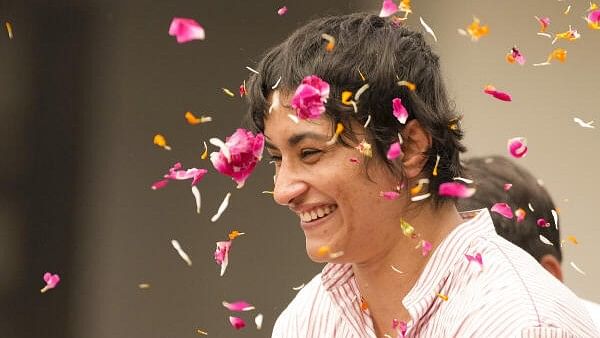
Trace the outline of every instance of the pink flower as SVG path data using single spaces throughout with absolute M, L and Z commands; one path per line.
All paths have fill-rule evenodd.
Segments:
M 600 9 L 598 9 L 590 12 L 587 17 L 587 21 L 592 23 L 595 24 L 600 24 Z
M 259 133 L 255 136 L 252 132 L 239 128 L 234 134 L 227 138 L 225 143 L 216 138 L 210 139 L 211 143 L 220 147 L 220 151 L 211 153 L 210 159 L 215 169 L 222 174 L 229 176 L 238 184 L 238 188 L 242 188 L 246 180 L 254 170 L 257 163 L 261 160 L 264 146 L 264 138 L 263 134 Z
M 220 276 L 223 276 L 225 272 L 228 265 L 228 257 L 229 253 L 232 243 L 232 241 L 219 241 L 221 242 L 216 242 L 216 246 L 217 246 L 214 254 L 214 258 L 217 264 L 221 265 L 221 269 Z
M 484 93 L 488 94 L 500 100 L 505 101 L 512 101 L 511 97 L 508 93 L 496 90 L 495 86 L 487 85 L 484 89 Z
M 186 170 L 182 169 L 182 165 L 178 162 L 173 165 L 169 170 L 167 174 L 163 175 L 164 179 L 156 182 L 151 187 L 154 191 L 165 187 L 169 182 L 169 180 L 183 180 L 192 179 L 191 185 L 194 186 L 199 183 L 207 172 L 207 170 L 203 169 L 191 168 Z
M 380 17 L 388 17 L 392 15 L 398 11 L 398 6 L 391 0 L 384 0 L 382 4 L 382 6 L 381 10 L 379 14 Z
M 401 124 L 405 124 L 408 117 L 408 112 L 407 110 L 402 103 L 400 98 L 395 98 L 392 100 L 393 108 L 393 113 L 394 115 L 398 120 Z
M 229 319 L 230 322 L 233 327 L 237 330 L 244 328 L 246 325 L 243 319 L 236 317 L 230 316 Z
M 511 207 L 506 203 L 497 203 L 492 206 L 490 210 L 499 214 L 506 218 L 511 219 L 513 218 L 513 213 Z
M 387 200 L 393 200 L 397 199 L 400 195 L 398 192 L 394 191 L 389 191 L 383 192 L 384 191 L 380 192 L 380 196 Z
M 466 198 L 471 197 L 475 193 L 476 189 L 472 188 L 468 188 L 468 187 L 460 183 L 456 182 L 446 182 L 439 185 L 438 194 L 441 196 L 445 196 L 461 198 Z
M 549 227 L 550 227 L 550 223 L 548 222 L 543 218 L 538 218 L 536 222 L 537 226 L 544 228 Z
M 291 106 L 296 110 L 297 116 L 301 119 L 318 119 L 325 110 L 325 104 L 329 96 L 330 87 L 328 83 L 313 74 L 304 78 L 296 90 L 291 101 Z
M 50 272 L 46 272 L 43 276 L 44 281 L 46 282 L 46 286 L 40 290 L 42 294 L 43 293 L 50 289 L 55 288 L 58 283 L 60 282 L 60 278 L 58 274 L 51 274 Z
M 284 7 L 279 8 L 277 12 L 278 14 L 278 15 L 282 16 L 286 14 L 288 10 L 287 6 L 282 6 Z
M 176 36 L 177 42 L 182 43 L 188 42 L 194 40 L 205 40 L 205 32 L 202 26 L 198 24 L 195 20 L 191 19 L 183 18 L 173 18 L 169 30 L 169 36 Z
M 516 137 L 508 140 L 508 142 L 507 147 L 510 154 L 512 156 L 516 158 L 520 158 L 524 157 L 527 153 L 528 151 L 527 142 L 526 138 L 522 137 Z
M 399 142 L 396 142 L 392 144 L 387 152 L 387 156 L 386 154 L 388 160 L 393 160 L 399 157 L 402 153 L 401 147 Z
M 238 301 L 233 303 L 229 303 L 224 301 L 222 303 L 224 307 L 231 311 L 237 311 L 235 312 L 255 310 L 255 307 L 245 301 Z

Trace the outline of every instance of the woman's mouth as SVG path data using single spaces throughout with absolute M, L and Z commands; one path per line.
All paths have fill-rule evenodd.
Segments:
M 324 205 L 307 211 L 298 213 L 301 221 L 301 226 L 305 229 L 313 228 L 322 223 L 330 215 L 337 209 L 337 205 Z

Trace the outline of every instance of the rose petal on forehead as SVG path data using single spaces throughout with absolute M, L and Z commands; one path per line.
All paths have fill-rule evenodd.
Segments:
M 446 196 L 460 198 L 466 198 L 470 197 L 475 193 L 476 189 L 467 187 L 463 184 L 456 182 L 446 182 L 439 185 L 438 195 L 442 196 Z
M 330 88 L 329 84 L 315 75 L 304 77 L 302 83 L 297 88 L 292 98 L 291 103 L 292 108 L 296 109 L 296 113 L 300 119 L 318 119 L 325 111 L 325 104 L 329 96 L 329 92 Z
M 506 203 L 496 203 L 489 209 L 493 212 L 495 212 L 501 215 L 506 218 L 511 219 L 513 218 L 513 212 L 510 206 Z

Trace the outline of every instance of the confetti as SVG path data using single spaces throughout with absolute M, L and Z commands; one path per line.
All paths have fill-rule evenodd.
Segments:
M 239 312 L 246 311 L 250 311 L 255 309 L 255 307 L 245 301 L 239 301 L 231 303 L 224 301 L 223 300 L 222 304 L 224 307 L 231 311 Z
M 220 241 L 216 243 L 216 249 L 214 254 L 214 258 L 216 263 L 221 266 L 220 276 L 223 276 L 227 268 L 228 264 L 228 260 L 229 252 L 233 241 Z
M 146 283 L 140 283 L 139 285 L 138 283 L 138 288 L 141 289 L 148 289 L 150 288 L 150 284 Z
M 13 31 L 12 26 L 10 22 L 6 22 L 5 24 L 7 31 L 9 39 L 13 40 Z
M 472 196 L 476 192 L 476 188 L 469 188 L 462 184 L 457 182 L 445 182 L 439 185 L 438 193 L 440 196 L 444 196 L 460 198 L 468 198 Z
M 523 56 L 519 50 L 515 47 L 511 48 L 510 52 L 507 54 L 505 58 L 508 63 L 512 64 L 517 63 L 520 65 L 524 65 L 526 61 L 525 57 Z
M 292 287 L 292 290 L 297 291 L 301 290 L 305 285 L 305 283 L 304 283 L 300 285 L 295 287 Z
M 51 289 L 55 288 L 60 281 L 61 280 L 59 275 L 57 274 L 53 274 L 49 272 L 46 272 L 43 276 L 43 280 L 44 280 L 46 284 L 39 292 L 43 293 Z
M 572 261 L 570 263 L 571 267 L 573 267 L 573 269 L 574 269 L 579 273 L 583 275 L 586 275 L 586 273 L 582 270 Z
M 208 158 L 208 150 L 207 145 L 205 141 L 203 141 L 204 146 L 204 150 L 202 154 L 201 155 L 201 159 L 204 160 Z
M 544 33 L 549 25 L 550 23 L 550 18 L 548 17 L 540 17 L 534 16 L 535 19 L 539 22 L 540 26 L 540 33 Z
M 227 193 L 227 194 L 220 205 L 216 214 L 211 218 L 211 222 L 215 222 L 220 218 L 222 214 L 227 208 L 229 204 L 229 200 L 231 196 L 231 193 Z
M 260 313 L 256 315 L 255 320 L 255 324 L 257 328 L 257 330 L 261 330 L 263 321 L 263 315 L 264 314 Z
M 392 15 L 398 11 L 398 6 L 391 0 L 384 0 L 382 4 L 382 7 L 379 14 L 380 17 L 388 17 Z
M 506 218 L 511 219 L 513 218 L 513 212 L 510 206 L 506 203 L 495 203 L 491 208 L 490 210 L 497 213 Z
M 553 245 L 553 243 L 544 236 L 540 234 L 539 237 L 542 242 L 547 245 Z
M 197 329 L 196 332 L 197 334 L 202 335 L 208 335 L 208 333 L 200 329 Z
M 166 150 L 171 150 L 172 148 L 168 145 L 167 144 L 166 138 L 162 135 L 160 134 L 156 134 L 153 139 L 153 143 L 158 146 Z
M 233 240 L 238 237 L 242 235 L 245 235 L 245 233 L 240 232 L 236 230 L 232 230 L 228 235 L 228 238 L 231 240 Z
M 423 19 L 424 18 L 420 17 L 420 22 L 422 26 L 423 26 L 427 33 L 429 33 L 434 39 L 437 43 L 437 38 L 434 32 L 430 27 Z
M 439 175 L 438 174 L 438 167 L 440 159 L 440 155 L 438 155 L 440 154 L 436 155 L 436 161 L 435 165 L 433 169 L 432 175 L 435 176 Z
M 336 129 L 334 134 L 330 140 L 326 142 L 326 146 L 330 146 L 336 143 L 340 134 L 344 131 L 344 127 L 342 123 L 338 122 L 336 125 Z
M 511 156 L 518 159 L 523 157 L 527 154 L 528 150 L 527 143 L 527 139 L 523 137 L 516 137 L 508 140 L 507 145 L 508 151 Z
M 190 258 L 186 252 L 182 249 L 178 241 L 176 240 L 171 240 L 171 243 L 173 247 L 178 253 L 181 258 L 186 262 L 188 266 L 192 266 L 192 262 Z
M 559 48 L 554 50 L 553 50 L 545 62 L 541 63 L 533 64 L 533 66 L 540 66 L 551 65 L 550 61 L 553 60 L 557 60 L 563 64 L 566 60 L 567 56 L 567 52 L 565 49 Z
M 404 220 L 402 218 L 400 221 L 400 225 L 404 236 L 411 238 L 414 234 L 415 230 L 414 227 Z
M 402 152 L 401 147 L 399 142 L 393 142 L 395 143 L 391 144 L 387 152 L 386 156 L 388 160 L 392 161 L 401 156 L 402 154 Z
M 424 200 L 430 197 L 432 195 L 429 193 L 425 193 L 427 194 L 424 194 L 416 196 L 412 196 L 411 199 L 412 202 L 416 202 Z
M 222 88 L 223 92 L 227 95 L 231 97 L 235 97 L 235 94 L 230 90 L 226 88 Z
M 210 153 L 210 159 L 215 169 L 220 173 L 224 175 L 229 176 L 237 183 L 238 190 L 243 187 L 245 182 L 254 170 L 257 163 L 261 160 L 264 147 L 264 136 L 261 132 L 255 135 L 250 131 L 239 128 L 232 135 L 226 138 L 226 143 L 216 138 L 210 138 L 210 143 L 219 147 L 221 151 Z
M 400 98 L 394 98 L 392 101 L 393 110 L 393 114 L 398 120 L 401 124 L 405 124 L 409 115 L 407 110 L 402 103 Z
M 205 40 L 205 33 L 204 28 L 200 25 L 195 20 L 186 18 L 173 18 L 169 28 L 169 32 L 168 32 L 170 36 L 175 36 L 178 43 L 185 43 L 194 40 Z
M 412 188 L 411 187 L 410 194 L 412 195 L 416 195 L 422 191 L 424 184 L 429 184 L 429 179 L 425 178 L 420 178 L 422 179 L 419 179 L 416 186 Z
M 356 148 L 361 154 L 367 157 L 372 157 L 372 148 L 370 144 L 364 140 L 362 140 Z
M 554 44 L 557 40 L 562 39 L 569 41 L 573 41 L 578 39 L 582 36 L 577 32 L 578 31 L 569 26 L 569 30 L 565 32 L 555 34 L 555 38 L 553 39 L 552 44 Z
M 195 199 L 196 206 L 196 210 L 197 214 L 200 214 L 201 208 L 201 195 L 199 189 L 196 187 L 198 186 L 192 186 L 191 190 L 193 195 Z
M 291 100 L 291 105 L 296 111 L 297 116 L 301 119 L 315 119 L 320 117 L 325 111 L 325 104 L 329 98 L 330 88 L 329 84 L 318 77 L 314 75 L 305 77 L 297 88 Z
M 335 47 L 336 39 L 331 35 L 324 33 L 320 36 L 328 42 L 325 48 L 326 51 L 329 52 L 333 51 L 334 47 Z
M 584 128 L 588 128 L 593 129 L 596 127 L 592 125 L 595 123 L 594 122 L 593 120 L 588 122 L 585 122 L 581 119 L 577 117 L 574 117 L 573 120 L 576 123 L 580 126 Z
M 515 211 L 515 214 L 517 222 L 518 223 L 522 222 L 525 218 L 527 213 L 524 209 L 520 208 Z
M 495 86 L 490 85 L 486 85 L 484 88 L 484 93 L 488 94 L 492 96 L 497 99 L 504 101 L 512 101 L 511 97 L 508 93 L 496 90 Z
M 444 301 L 448 301 L 448 296 L 438 293 L 436 295 L 441 299 Z
M 477 41 L 481 38 L 489 34 L 489 27 L 486 25 L 480 25 L 480 21 L 478 18 L 474 17 L 472 23 L 467 27 L 466 31 L 462 29 L 459 29 L 459 33 L 462 35 L 468 35 L 470 36 L 472 41 L 476 42 Z
M 233 327 L 237 330 L 244 328 L 246 325 L 243 319 L 242 319 L 238 317 L 230 316 L 229 319 L 230 322 Z
M 402 81 L 397 82 L 397 85 L 402 86 L 400 87 L 404 86 L 408 88 L 409 90 L 414 91 L 416 90 L 416 85 L 414 83 L 404 80 L 400 80 Z
M 282 16 L 286 14 L 288 10 L 287 6 L 284 6 L 282 7 L 277 10 L 277 14 L 280 16 Z

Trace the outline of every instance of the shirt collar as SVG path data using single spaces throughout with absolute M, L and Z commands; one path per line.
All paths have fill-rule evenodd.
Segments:
M 482 209 L 459 213 L 465 222 L 456 227 L 433 251 L 430 259 L 413 287 L 403 300 L 403 304 L 409 312 L 413 320 L 417 320 L 425 313 L 417 313 L 418 309 L 427 310 L 443 286 L 451 270 L 447 268 L 440 269 L 439 267 L 451 267 L 456 265 L 460 259 L 465 259 L 464 254 L 468 253 L 470 247 L 476 239 L 490 233 L 495 233 L 495 229 L 490 215 L 487 209 Z M 350 281 L 354 281 L 354 275 L 351 264 L 342 264 L 328 263 L 322 271 L 321 279 L 324 289 L 329 292 L 345 285 Z M 419 303 L 424 306 L 415 306 Z

